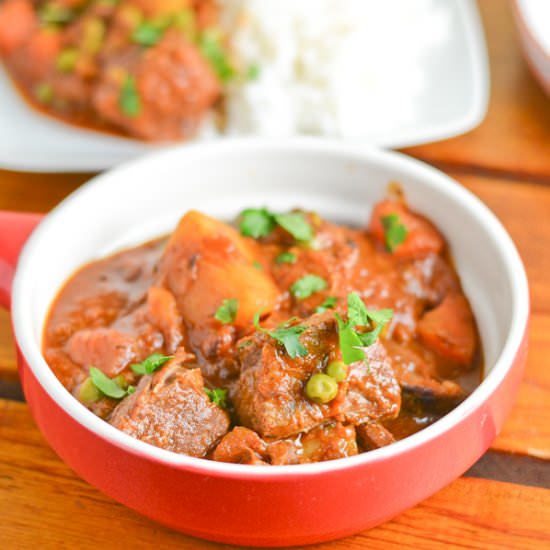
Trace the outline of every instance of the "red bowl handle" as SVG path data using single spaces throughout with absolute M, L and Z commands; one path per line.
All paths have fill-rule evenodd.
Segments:
M 24 244 L 34 229 L 43 218 L 43 214 L 11 212 L 5 211 L 0 211 L 0 306 L 9 309 L 11 301 L 11 289 L 13 277 L 18 258 Z

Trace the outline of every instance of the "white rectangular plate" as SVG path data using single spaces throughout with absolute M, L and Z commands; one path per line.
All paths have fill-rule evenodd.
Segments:
M 427 86 L 418 99 L 418 110 L 420 115 L 414 125 L 406 125 L 391 134 L 370 138 L 370 144 L 391 148 L 410 146 L 444 139 L 466 132 L 479 124 L 484 117 L 487 107 L 489 82 L 487 55 L 483 32 L 477 9 L 473 0 L 445 0 L 451 22 L 449 39 L 425 60 Z M 106 169 L 159 147 L 133 140 L 71 126 L 36 111 L 29 107 L 14 88 L 4 70 L 0 66 L 0 167 L 14 170 L 52 172 L 96 171 Z

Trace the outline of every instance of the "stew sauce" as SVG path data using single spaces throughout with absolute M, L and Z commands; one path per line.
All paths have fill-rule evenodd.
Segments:
M 63 385 L 92 412 L 134 437 L 171 451 L 221 461 L 251 464 L 297 464 L 345 457 L 390 444 L 431 424 L 461 402 L 479 382 L 481 374 L 480 343 L 475 321 L 449 256 L 446 242 L 434 225 L 398 200 L 386 200 L 376 205 L 367 229 L 356 229 L 330 223 L 313 213 L 296 211 L 282 215 L 259 209 L 245 210 L 234 227 L 195 211 L 187 212 L 172 235 L 86 265 L 69 280 L 54 303 L 45 327 L 44 356 Z

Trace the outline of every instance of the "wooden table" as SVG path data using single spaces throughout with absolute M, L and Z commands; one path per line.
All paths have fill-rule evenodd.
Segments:
M 502 1 L 482 0 L 481 5 L 485 23 L 491 59 L 492 93 L 488 116 L 480 127 L 464 136 L 436 144 L 409 149 L 405 152 L 441 168 L 479 196 L 502 220 L 517 244 L 527 267 L 532 297 L 532 317 L 528 366 L 516 407 L 491 449 L 466 475 L 416 507 L 380 527 L 343 540 L 314 547 L 319 549 L 416 548 L 454 548 L 513 549 L 550 548 L 550 301 L 550 99 L 545 97 L 530 75 L 520 53 L 508 5 Z M 9 549 L 94 548 L 99 541 L 103 547 L 214 549 L 223 545 L 202 542 L 161 527 L 114 502 L 81 480 L 56 457 L 34 425 L 19 390 L 8 314 L 0 310 L 0 540 L 0 547 Z M 0 208 L 46 212 L 90 175 L 33 175 L 0 171 Z

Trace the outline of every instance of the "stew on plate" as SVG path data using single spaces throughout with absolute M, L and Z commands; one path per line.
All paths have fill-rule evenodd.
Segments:
M 393 196 L 375 205 L 366 229 L 335 224 L 303 209 L 280 213 L 263 208 L 249 208 L 231 225 L 196 211 L 187 212 L 171 235 L 90 263 L 73 275 L 55 300 L 45 326 L 43 354 L 61 383 L 87 408 L 117 428 L 142 441 L 178 453 L 225 462 L 267 465 L 301 464 L 347 457 L 391 444 L 435 422 L 462 401 L 479 383 L 481 376 L 481 345 L 474 317 L 452 263 L 444 237 L 430 221 L 410 209 L 402 199 Z
M 227 61 L 223 39 L 217 29 L 218 14 L 215 0 L 0 0 L 0 56 L 13 79 L 28 100 L 43 111 L 71 123 L 124 134 L 150 141 L 163 141 L 189 137 L 194 134 L 202 120 L 219 98 L 223 81 L 234 71 Z

